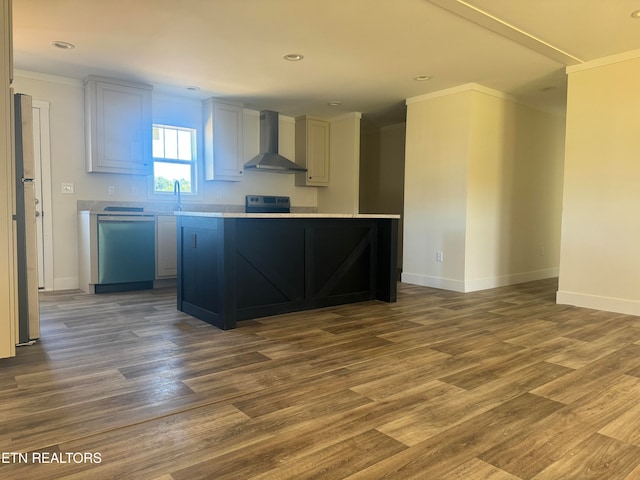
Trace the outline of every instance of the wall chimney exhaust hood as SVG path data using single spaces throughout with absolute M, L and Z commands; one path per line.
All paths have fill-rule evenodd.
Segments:
M 272 111 L 264 110 L 260 112 L 260 153 L 244 165 L 244 170 L 250 170 L 280 173 L 287 173 L 306 172 L 307 169 L 278 154 L 278 140 L 279 130 L 278 121 L 279 113 Z

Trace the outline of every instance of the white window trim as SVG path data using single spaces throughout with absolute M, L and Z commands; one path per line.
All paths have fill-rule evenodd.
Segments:
M 189 193 L 181 192 L 181 196 L 182 204 L 200 202 L 203 197 L 203 178 L 201 172 L 202 157 L 201 140 L 200 142 L 201 133 L 200 129 L 193 126 L 185 125 L 178 125 L 171 122 L 153 122 L 152 127 L 158 126 L 172 128 L 181 128 L 195 131 L 196 138 L 194 147 L 196 158 L 193 164 L 195 171 L 193 177 L 196 187 L 196 193 Z M 148 199 L 155 201 L 164 201 L 177 203 L 177 199 L 174 192 L 155 192 L 155 180 L 153 172 L 148 178 Z M 151 161 L 155 161 L 154 157 Z

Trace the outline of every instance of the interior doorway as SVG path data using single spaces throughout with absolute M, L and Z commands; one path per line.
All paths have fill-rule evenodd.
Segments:
M 53 290 L 54 277 L 53 272 L 52 213 L 51 184 L 50 132 L 49 117 L 49 103 L 47 102 L 33 100 L 32 104 L 33 110 L 34 154 L 36 193 L 36 219 L 38 262 L 38 282 L 40 290 Z
M 398 267 L 402 269 L 403 252 L 404 183 L 406 123 L 401 123 L 380 127 L 372 127 L 361 130 L 360 168 L 359 191 L 360 213 L 376 213 L 397 214 L 402 215 L 399 222 L 398 243 Z

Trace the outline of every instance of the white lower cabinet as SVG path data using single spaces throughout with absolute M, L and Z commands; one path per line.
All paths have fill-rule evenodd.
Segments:
M 176 225 L 176 217 L 173 215 L 158 215 L 156 222 L 156 278 L 160 279 L 177 277 L 177 248 Z

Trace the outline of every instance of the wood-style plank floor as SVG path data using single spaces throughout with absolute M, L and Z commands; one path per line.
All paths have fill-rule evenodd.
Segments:
M 369 302 L 241 322 L 238 329 L 224 332 L 177 311 L 174 290 L 96 295 L 67 292 L 41 294 L 42 340 L 33 346 L 19 348 L 17 358 L 0 360 L 0 479 L 149 479 L 154 480 L 237 479 L 436 479 L 544 480 L 591 479 L 640 479 L 640 318 L 554 304 L 557 282 L 553 279 L 466 294 L 400 284 L 398 303 Z

